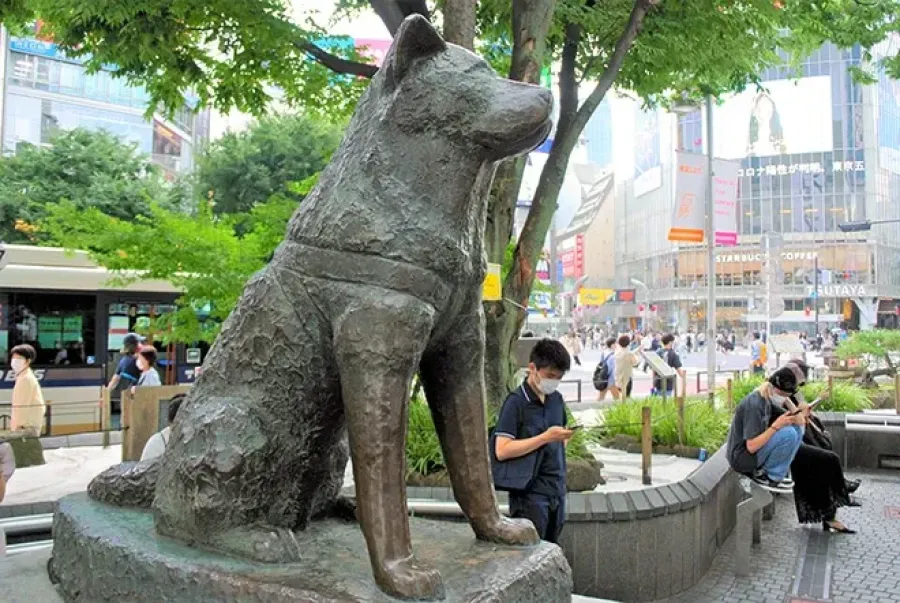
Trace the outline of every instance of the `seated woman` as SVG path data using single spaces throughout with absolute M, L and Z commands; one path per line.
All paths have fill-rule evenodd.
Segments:
M 856 533 L 835 518 L 837 509 L 843 506 L 861 506 L 850 498 L 850 493 L 859 486 L 859 482 L 848 482 L 845 478 L 838 454 L 822 445 L 817 436 L 822 434 L 815 426 L 810 430 L 811 410 L 798 391 L 810 369 L 801 361 L 793 361 L 786 366 L 791 369 L 790 373 L 780 372 L 773 374 L 765 388 L 771 387 L 774 391 L 795 389 L 792 396 L 778 401 L 778 411 L 785 417 L 794 408 L 799 409 L 799 415 L 807 423 L 804 438 L 790 466 L 791 475 L 794 481 L 793 492 L 799 523 L 822 523 L 823 529 L 830 532 Z
M 748 395 L 735 409 L 727 445 L 729 463 L 736 472 L 746 475 L 767 488 L 782 491 L 790 491 L 790 486 L 784 482 L 789 468 L 802 443 L 805 419 L 802 414 L 790 415 L 781 408 L 782 402 L 797 391 L 801 382 L 790 367 L 786 366 L 775 371 L 770 379 Z M 787 374 L 793 379 L 793 386 L 788 387 Z M 780 386 L 773 384 L 777 375 Z M 801 377 L 803 372 L 796 368 Z
M 15 470 L 15 460 L 13 451 L 11 445 L 6 442 L 0 442 L 0 502 L 4 500 L 6 489 L 6 485 L 13 474 Z

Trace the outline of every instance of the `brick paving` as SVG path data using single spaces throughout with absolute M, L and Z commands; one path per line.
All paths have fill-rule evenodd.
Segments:
M 763 523 L 762 544 L 752 549 L 750 576 L 736 577 L 734 571 L 734 533 L 727 541 L 704 579 L 693 589 L 656 603 L 779 603 L 827 601 L 833 603 L 900 603 L 900 512 L 900 472 L 866 472 L 850 474 L 864 481 L 856 497 L 863 507 L 839 509 L 838 519 L 857 531 L 856 535 L 822 534 L 821 526 L 803 526 L 797 523 L 793 500 L 788 496 L 777 497 L 775 519 Z M 827 558 L 828 571 L 821 572 L 823 556 Z M 817 589 L 811 582 L 819 582 Z

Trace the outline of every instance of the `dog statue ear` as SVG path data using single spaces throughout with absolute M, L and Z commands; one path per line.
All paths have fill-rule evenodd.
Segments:
M 413 14 L 406 18 L 400 27 L 395 36 L 387 66 L 389 79 L 395 85 L 402 81 L 416 60 L 430 57 L 447 49 L 446 43 L 426 18 L 418 14 Z

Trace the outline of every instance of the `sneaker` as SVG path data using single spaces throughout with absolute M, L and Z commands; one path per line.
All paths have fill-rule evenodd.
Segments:
M 750 477 L 753 481 L 769 491 L 777 493 L 791 493 L 793 486 L 793 482 L 788 483 L 788 480 L 776 481 L 772 479 L 763 471 L 757 471 Z

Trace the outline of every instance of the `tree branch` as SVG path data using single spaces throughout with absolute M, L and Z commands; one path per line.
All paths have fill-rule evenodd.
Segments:
M 373 78 L 379 69 L 376 65 L 361 63 L 341 58 L 324 50 L 307 40 L 299 40 L 294 42 L 294 45 L 308 54 L 314 59 L 325 67 L 337 73 L 352 75 L 369 78 Z
M 394 36 L 405 18 L 412 14 L 420 14 L 430 20 L 430 14 L 425 0 L 370 0 L 369 4 L 385 25 L 392 36 Z
M 573 124 L 573 128 L 577 128 L 576 138 L 582 131 L 616 79 L 626 56 L 632 44 L 640 32 L 644 18 L 651 7 L 659 4 L 660 0 L 636 0 L 623 33 L 617 42 L 606 69 L 594 89 L 579 109 Z
M 534 265 L 539 257 L 554 213 L 570 156 L 582 131 L 615 80 L 630 48 L 640 31 L 643 20 L 650 8 L 661 0 L 636 0 L 622 34 L 616 44 L 607 67 L 594 89 L 564 128 L 562 122 L 557 129 L 557 133 L 547 161 L 541 174 L 531 207 L 515 250 L 513 267 L 504 283 L 504 290 L 515 299 L 527 299 L 534 277 Z M 575 81 L 574 66 L 572 62 L 572 73 L 565 75 Z M 567 42 L 570 33 L 567 27 Z

